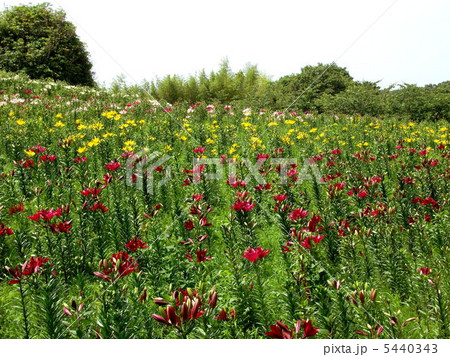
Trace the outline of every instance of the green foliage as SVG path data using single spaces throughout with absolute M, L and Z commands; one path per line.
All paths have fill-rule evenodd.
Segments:
M 323 94 L 316 102 L 322 110 L 337 113 L 349 113 L 347 114 L 358 113 L 364 115 L 376 116 L 386 112 L 386 98 L 389 94 L 388 90 L 383 91 L 378 87 L 377 83 L 369 82 L 355 82 L 349 87 L 335 95 L 329 94 Z
M 218 72 L 212 71 L 208 74 L 203 70 L 197 75 L 186 78 L 176 75 L 168 75 L 151 83 L 145 82 L 141 85 L 127 85 L 124 77 L 120 76 L 115 79 L 110 87 L 112 91 L 117 93 L 123 90 L 130 92 L 143 94 L 146 93 L 163 102 L 172 103 L 186 102 L 192 104 L 199 102 L 205 102 L 230 104 L 237 101 L 245 101 L 249 104 L 254 104 L 263 105 L 268 93 L 270 82 L 254 65 L 247 65 L 244 69 L 234 73 L 231 69 L 227 59 L 222 61 Z
M 273 103 L 276 107 L 283 108 L 290 107 L 294 109 L 312 110 L 321 108 L 320 103 L 316 101 L 323 95 L 335 95 L 347 89 L 350 85 L 354 83 L 352 78 L 346 69 L 338 66 L 334 63 L 330 64 L 324 64 L 320 63 L 315 66 L 307 66 L 303 68 L 299 74 L 295 74 L 282 77 L 274 84 L 273 93 Z
M 48 3 L 33 6 L 27 6 L 23 5 L 10 8 L 0 14 L 0 69 L 17 73 L 24 73 L 34 79 L 50 78 L 67 82 L 74 85 L 82 85 L 93 86 L 94 82 L 89 57 L 84 45 L 76 35 L 75 26 L 66 20 L 66 15 L 62 10 L 53 11 Z
M 444 82 L 437 85 L 430 85 L 423 87 L 419 87 L 415 85 L 409 84 L 402 85 L 399 90 L 392 91 L 389 99 L 390 103 L 388 110 L 389 113 L 403 116 L 413 120 L 429 120 L 450 119 L 450 82 Z
M 450 82 L 444 82 L 437 85 L 428 85 L 423 87 L 407 84 L 402 85 L 398 88 L 391 86 L 382 90 L 377 82 L 354 81 L 346 69 L 335 64 L 320 64 L 302 68 L 300 73 L 289 75 L 273 81 L 259 71 L 256 65 L 248 65 L 234 74 L 225 58 L 222 62 L 218 71 L 212 71 L 208 74 L 203 70 L 196 75 L 186 78 L 176 75 L 169 75 L 151 82 L 145 82 L 140 85 L 127 85 L 125 77 L 121 75 L 113 81 L 110 89 L 117 94 L 124 91 L 128 94 L 149 95 L 162 102 L 171 103 L 184 103 L 193 104 L 199 102 L 228 104 L 242 106 L 257 106 L 272 110 L 285 110 L 326 112 L 338 114 L 356 114 L 372 116 L 397 116 L 411 120 L 431 120 L 450 119 Z

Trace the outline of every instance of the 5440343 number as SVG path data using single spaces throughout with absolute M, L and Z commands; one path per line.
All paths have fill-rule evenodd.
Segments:
M 384 344 L 384 353 L 410 353 L 408 354 L 416 353 L 418 354 L 425 353 L 429 354 L 430 353 L 434 354 L 438 352 L 437 344 L 424 344 L 426 345 L 418 344 L 392 344 L 394 345 L 388 344 Z

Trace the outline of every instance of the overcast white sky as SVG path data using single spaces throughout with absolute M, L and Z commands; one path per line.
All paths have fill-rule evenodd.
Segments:
M 202 69 L 209 71 L 218 68 L 221 59 L 227 57 L 233 70 L 237 71 L 248 63 L 257 64 L 259 69 L 274 79 L 300 71 L 303 66 L 335 61 L 340 66 L 345 66 L 356 80 L 381 80 L 382 86 L 403 82 L 421 85 L 450 80 L 450 0 L 378 0 L 374 1 L 364 0 L 278 0 L 274 1 L 232 0 L 224 1 L 202 0 L 164 0 L 154 1 L 132 0 L 47 0 L 56 8 L 62 7 L 66 12 L 69 20 L 75 24 L 80 38 L 87 44 L 98 82 L 109 84 L 118 74 L 125 73 L 130 83 L 149 80 L 169 74 L 193 75 Z M 0 0 L 0 7 L 43 2 L 31 1 Z

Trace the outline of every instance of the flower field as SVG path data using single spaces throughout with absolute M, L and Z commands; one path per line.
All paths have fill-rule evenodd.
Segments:
M 65 85 L 0 75 L 0 315 L 0 338 L 446 338 L 450 338 L 449 171 L 448 122 L 411 122 L 396 118 L 381 118 L 301 112 L 277 112 L 217 103 L 162 105 L 147 97 Z

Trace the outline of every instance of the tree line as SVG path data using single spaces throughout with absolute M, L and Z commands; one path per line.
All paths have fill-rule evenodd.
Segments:
M 123 76 L 115 79 L 110 87 L 113 92 L 127 91 L 151 96 L 157 100 L 169 103 L 190 103 L 203 102 L 211 104 L 238 104 L 274 110 L 327 112 L 347 114 L 357 113 L 362 115 L 381 116 L 391 115 L 414 120 L 431 120 L 450 119 L 450 81 L 420 87 L 413 84 L 403 84 L 382 89 L 377 82 L 355 81 L 346 69 L 334 63 L 306 66 L 298 73 L 287 75 L 277 80 L 273 80 L 259 71 L 256 65 L 248 65 L 243 69 L 233 73 L 226 58 L 220 65 L 218 70 L 207 73 L 203 70 L 192 76 L 169 75 L 136 85 L 128 85 Z M 49 78 L 66 82 L 70 84 L 97 87 L 88 51 L 76 34 L 75 26 L 67 20 L 64 11 L 52 9 L 50 4 L 45 3 L 37 5 L 22 5 L 9 8 L 0 13 L 0 71 L 24 74 L 33 79 Z
M 211 104 L 238 104 L 274 110 L 326 112 L 345 114 L 355 114 L 374 116 L 397 116 L 414 120 L 450 120 L 450 81 L 427 85 L 422 87 L 412 84 L 393 85 L 383 89 L 379 86 L 379 82 L 355 81 L 346 69 L 334 63 L 303 67 L 299 73 L 284 76 L 277 80 L 272 80 L 258 69 L 256 65 L 249 65 L 235 73 L 231 70 L 228 62 L 225 58 L 217 71 L 212 71 L 208 74 L 203 70 L 199 73 L 185 78 L 178 75 L 168 75 L 150 82 L 146 81 L 138 85 L 127 85 L 123 76 L 114 80 L 110 88 L 114 93 L 124 90 L 142 94 L 147 93 L 158 100 L 172 104 L 204 102 Z

